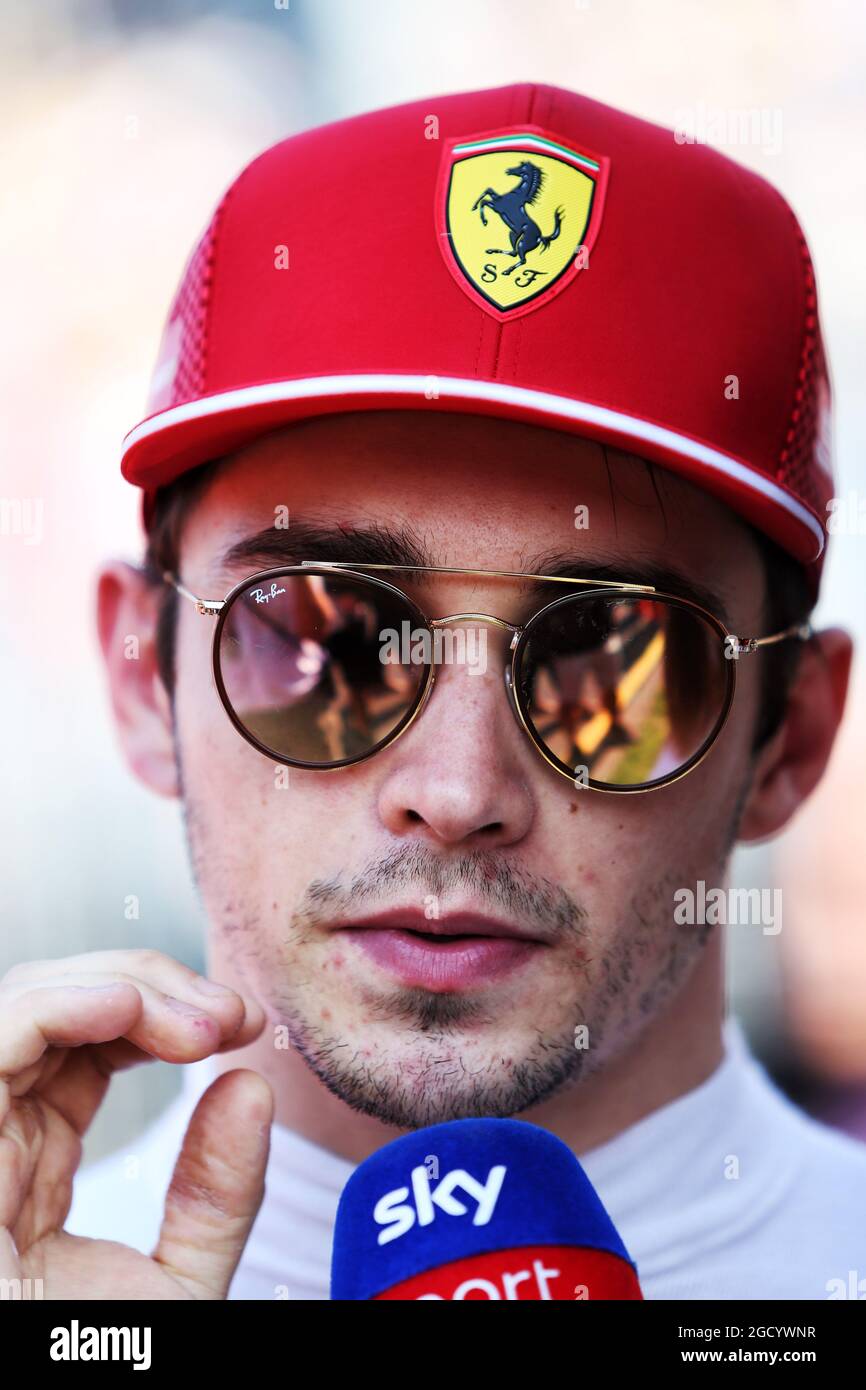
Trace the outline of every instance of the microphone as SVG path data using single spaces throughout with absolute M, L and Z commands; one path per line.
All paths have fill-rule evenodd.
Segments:
M 333 1300 L 555 1301 L 642 1299 L 636 1268 L 600 1199 L 572 1151 L 558 1138 L 536 1125 L 509 1119 L 461 1119 L 418 1130 L 392 1141 L 360 1164 L 344 1188 L 337 1211 L 332 1257 L 331 1296 Z

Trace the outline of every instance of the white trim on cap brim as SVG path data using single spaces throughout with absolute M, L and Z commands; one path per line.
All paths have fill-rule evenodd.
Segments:
M 315 377 L 249 386 L 211 395 L 164 410 L 139 424 L 124 438 L 124 453 L 141 442 L 174 426 L 232 410 L 317 397 L 386 394 L 424 395 L 434 389 L 436 398 L 447 397 L 500 403 L 561 419 L 589 425 L 635 440 L 648 442 L 705 466 L 774 502 L 803 524 L 814 535 L 820 555 L 824 547 L 824 535 L 819 522 L 805 506 L 773 481 L 734 458 L 674 430 L 594 404 L 543 391 L 482 380 L 427 375 L 374 373 Z

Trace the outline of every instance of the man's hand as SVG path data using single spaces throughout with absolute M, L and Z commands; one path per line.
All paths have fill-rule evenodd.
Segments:
M 157 951 L 104 951 L 14 967 L 0 982 L 0 1279 L 42 1279 L 47 1299 L 224 1299 L 262 1199 L 273 1107 L 270 1086 L 256 1072 L 237 1070 L 218 1077 L 201 1099 L 191 1119 L 169 1189 L 159 1241 L 152 1258 L 114 1242 L 83 1239 L 63 1232 L 81 1153 L 81 1139 L 103 1099 L 114 1072 L 153 1058 L 183 1064 L 250 1043 L 263 1031 L 264 1015 L 260 1005 L 206 979 Z

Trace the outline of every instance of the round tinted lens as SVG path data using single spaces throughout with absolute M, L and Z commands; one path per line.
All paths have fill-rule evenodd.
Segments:
M 333 766 L 359 759 L 393 736 L 412 716 L 423 693 L 427 673 L 423 642 L 412 640 L 423 620 L 409 599 L 382 583 L 327 573 L 271 574 L 239 590 L 223 611 L 217 646 L 216 679 L 224 702 L 237 727 L 261 749 L 279 760 L 313 766 Z
M 524 716 L 538 742 L 565 768 L 600 785 L 632 789 L 672 779 L 701 754 L 726 717 L 732 690 L 730 662 L 724 657 L 724 631 L 687 605 L 670 600 L 607 593 L 565 598 L 530 623 L 518 651 L 518 695 Z

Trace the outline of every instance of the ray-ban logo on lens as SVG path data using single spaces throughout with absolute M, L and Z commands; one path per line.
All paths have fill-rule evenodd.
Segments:
M 437 628 L 433 633 L 423 628 L 413 628 L 409 620 L 403 620 L 399 631 L 395 628 L 381 629 L 380 634 L 380 661 L 385 665 L 466 665 L 470 675 L 485 674 L 487 667 L 487 634 L 484 628 Z
M 272 582 L 269 589 L 255 588 L 250 591 L 250 597 L 258 604 L 267 603 L 279 595 L 286 592 L 284 587 L 277 587 L 276 582 Z

